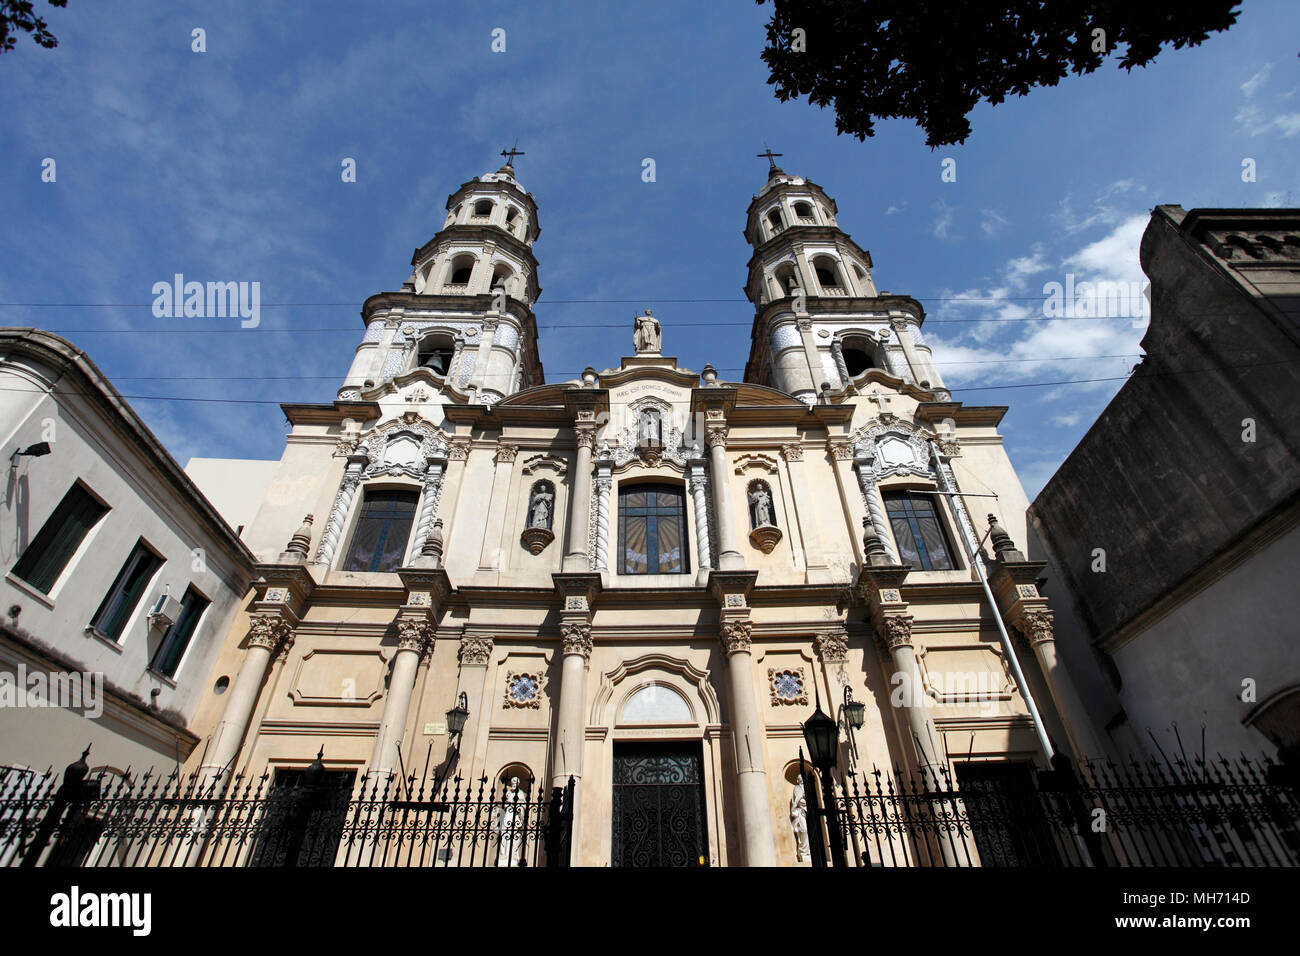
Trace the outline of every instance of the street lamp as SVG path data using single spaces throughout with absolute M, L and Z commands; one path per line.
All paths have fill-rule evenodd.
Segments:
M 450 736 L 458 738 L 462 731 L 469 714 L 467 696 L 462 690 L 458 698 L 457 705 L 446 713 L 448 732 Z
M 837 727 L 843 725 L 846 729 L 849 743 L 850 771 L 855 769 L 859 756 L 856 746 L 854 731 L 863 727 L 865 720 L 865 704 L 854 699 L 850 686 L 844 685 L 844 699 L 837 714 Z
M 811 761 L 819 774 L 821 781 L 823 812 L 826 816 L 831 845 L 832 865 L 843 868 L 847 865 L 840 830 L 831 774 L 837 763 L 837 756 L 839 728 L 837 722 L 820 710 L 819 693 L 815 687 L 815 711 L 801 726 Z
M 24 456 L 31 457 L 39 457 L 47 455 L 51 453 L 51 448 L 48 442 L 42 442 L 31 445 L 23 450 L 15 449 L 11 456 L 11 469 L 17 467 L 17 459 Z

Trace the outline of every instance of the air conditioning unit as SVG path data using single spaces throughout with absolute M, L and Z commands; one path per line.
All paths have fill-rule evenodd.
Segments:
M 163 593 L 148 615 L 149 622 L 151 627 L 157 627 L 166 628 L 175 623 L 179 616 L 182 608 L 181 602 L 172 597 L 168 593 Z

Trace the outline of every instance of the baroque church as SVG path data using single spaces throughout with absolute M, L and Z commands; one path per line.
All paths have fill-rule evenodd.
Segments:
M 836 779 L 918 771 L 1011 792 L 1052 753 L 1100 753 L 1055 651 L 1051 607 L 1041 592 L 1043 564 L 1024 559 L 1027 501 L 997 428 L 1007 408 L 953 401 L 922 331 L 924 311 L 914 298 L 877 290 L 871 257 L 838 223 L 836 201 L 817 184 L 778 168 L 769 154 L 769 175 L 749 204 L 743 232 L 752 248 L 745 288 L 755 314 L 743 382 L 681 367 L 651 310 L 631 320 L 632 355 L 593 358 L 579 380 L 546 383 L 539 354 L 538 206 L 509 162 L 452 192 L 441 229 L 414 253 L 410 278 L 365 300 L 356 354 L 333 403 L 283 405 L 291 426 L 283 456 L 261 483 L 249 476 L 267 463 L 200 460 L 189 471 L 215 502 L 249 489 L 238 507 L 253 517 L 241 535 L 259 562 L 252 591 L 227 635 L 191 727 L 202 740 L 185 768 L 222 787 L 242 773 L 288 781 L 312 764 L 356 787 L 444 788 L 451 777 L 539 793 L 574 783 L 568 860 L 574 865 L 808 865 L 805 722 L 819 709 L 838 722 Z

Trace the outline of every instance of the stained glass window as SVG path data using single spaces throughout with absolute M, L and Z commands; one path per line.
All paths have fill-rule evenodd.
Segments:
M 950 546 L 935 507 L 933 497 L 927 494 L 900 491 L 884 493 L 884 497 L 901 563 L 910 565 L 918 570 L 953 570 L 955 566 Z
M 620 572 L 625 574 L 682 573 L 690 571 L 686 546 L 686 529 L 683 491 L 678 487 L 662 485 L 636 485 L 619 491 L 619 522 Z
M 416 492 L 397 490 L 367 491 L 343 571 L 387 572 L 394 571 L 403 563 L 413 520 L 418 496 Z

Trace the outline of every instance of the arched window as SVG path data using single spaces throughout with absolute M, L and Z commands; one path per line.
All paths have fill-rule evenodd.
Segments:
M 747 491 L 751 525 L 752 529 L 777 526 L 775 504 L 770 487 L 766 481 L 759 479 L 750 482 Z
M 451 336 L 445 333 L 437 333 L 427 336 L 420 341 L 417 356 L 417 367 L 426 368 L 444 376 L 448 373 L 451 361 L 454 355 L 454 341 Z
M 811 223 L 815 222 L 813 209 L 811 205 L 807 202 L 800 201 L 795 203 L 793 208 L 796 217 L 801 221 Z
M 476 202 L 473 207 L 473 217 L 476 219 L 490 218 L 495 204 L 490 200 L 484 199 Z
M 451 273 L 448 284 L 455 286 L 467 286 L 470 281 L 476 260 L 472 255 L 464 254 L 454 258 L 451 269 Z
M 818 283 L 823 293 L 843 293 L 843 288 L 840 282 L 837 264 L 834 259 L 828 256 L 818 256 L 813 260 L 812 264 L 817 276 Z
M 915 569 L 927 571 L 938 570 L 951 570 L 955 568 L 950 545 L 941 520 L 937 513 L 933 495 L 906 491 L 885 492 L 883 496 L 897 546 L 901 563 L 910 565 Z
M 505 218 L 505 221 L 507 225 L 513 224 L 519 215 L 519 210 L 513 206 L 508 206 Z
M 694 719 L 689 704 L 675 689 L 661 683 L 650 683 L 638 689 L 627 698 L 620 715 L 619 723 L 626 724 L 648 723 L 677 724 L 693 723 Z
M 403 562 L 414 518 L 418 495 L 415 491 L 386 489 L 388 490 L 367 490 L 348 553 L 342 569 L 346 571 L 381 572 L 395 571 Z
M 510 282 L 514 275 L 513 270 L 508 266 L 504 264 L 498 264 L 494 266 L 491 289 L 495 291 L 498 287 L 509 290 Z
M 554 485 L 549 480 L 539 480 L 533 484 L 530 494 L 527 523 L 527 528 L 541 528 L 551 531 L 554 513 L 555 495 Z
M 783 219 L 779 209 L 775 208 L 767 212 L 767 218 L 772 234 L 780 233 L 784 227 Z
M 660 485 L 636 485 L 619 489 L 619 571 L 624 574 L 688 573 L 689 567 L 686 533 L 686 520 L 683 491 L 680 486 Z
M 876 367 L 872 357 L 874 349 L 871 343 L 860 337 L 853 337 L 844 339 L 842 350 L 845 365 L 850 377 L 854 378 L 871 368 Z
M 782 295 L 787 295 L 792 294 L 794 289 L 798 288 L 798 283 L 795 270 L 793 263 L 788 262 L 784 262 L 775 269 L 773 274 L 777 281 L 781 289 Z

